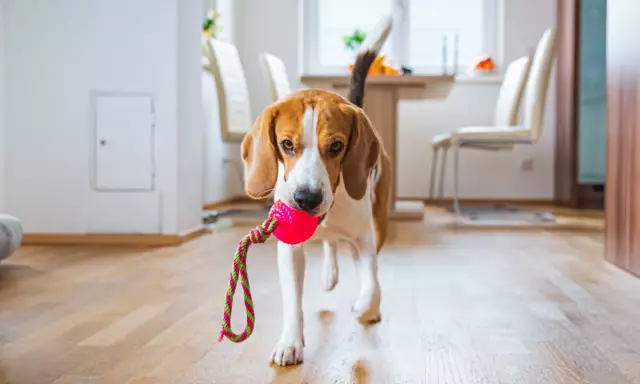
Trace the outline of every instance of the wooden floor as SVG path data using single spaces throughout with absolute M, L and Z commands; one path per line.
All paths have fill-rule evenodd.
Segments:
M 304 364 L 291 368 L 272 368 L 267 361 L 281 329 L 280 301 L 273 242 L 250 251 L 249 270 L 256 308 L 257 327 L 253 336 L 244 344 L 217 343 L 227 279 L 236 242 L 245 231 L 241 227 L 206 236 L 175 249 L 130 250 L 75 248 L 23 248 L 16 256 L 0 265 L 0 381 L 22 384 L 51 383 L 541 383 L 587 383 L 610 384 L 640 383 L 640 280 L 603 261 L 602 231 L 517 229 L 513 230 L 456 229 L 446 223 L 447 219 L 431 211 L 425 223 L 394 224 L 389 244 L 382 251 L 380 275 L 383 292 L 383 322 L 367 328 L 357 324 L 349 310 L 358 290 L 353 265 L 345 253 L 340 256 L 340 282 L 334 292 L 322 292 L 320 276 L 321 246 L 312 245 L 308 257 L 304 304 L 305 308 L 306 343 Z M 238 330 L 245 318 L 238 299 L 234 321 Z

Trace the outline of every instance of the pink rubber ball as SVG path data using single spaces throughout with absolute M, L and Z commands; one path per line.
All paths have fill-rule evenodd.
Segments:
M 277 239 L 287 244 L 294 245 L 302 243 L 310 239 L 315 232 L 319 223 L 319 218 L 300 210 L 296 210 L 288 206 L 279 200 L 272 207 L 269 214 L 269 218 L 274 218 L 278 221 L 278 225 L 273 234 Z

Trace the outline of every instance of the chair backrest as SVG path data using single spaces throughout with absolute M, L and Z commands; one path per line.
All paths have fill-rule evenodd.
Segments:
M 262 53 L 260 56 L 260 63 L 270 91 L 271 101 L 275 102 L 287 96 L 292 90 L 289 82 L 287 70 L 285 64 L 280 58 L 268 53 Z
M 518 116 L 521 103 L 531 65 L 531 57 L 521 57 L 508 65 L 502 85 L 500 89 L 495 111 L 494 124 L 497 126 L 514 126 L 518 125 Z
M 213 75 L 216 85 L 219 108 L 221 135 L 223 142 L 234 142 L 241 141 L 243 137 L 252 127 L 249 93 L 243 67 L 237 50 L 234 45 L 213 39 L 206 39 L 205 43 L 204 52 L 209 62 L 208 68 Z
M 556 46 L 556 32 L 555 28 L 549 28 L 545 32 L 539 42 L 532 60 L 530 72 L 524 96 L 524 125 L 526 129 L 530 130 L 530 139 L 535 142 L 541 137 L 542 131 L 546 99 L 551 72 L 555 56 Z

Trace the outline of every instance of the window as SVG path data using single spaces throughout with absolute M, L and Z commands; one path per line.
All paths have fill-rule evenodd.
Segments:
M 383 48 L 383 53 L 399 64 L 410 67 L 417 73 L 440 73 L 445 69 L 453 73 L 454 67 L 463 72 L 482 55 L 491 55 L 496 60 L 498 36 L 498 0 L 304 0 L 303 39 L 304 71 L 313 74 L 326 74 L 345 73 L 349 64 L 353 62 L 353 53 L 344 48 L 343 36 L 352 34 L 356 28 L 368 32 L 382 16 L 390 13 L 394 14 L 395 22 L 392 34 Z

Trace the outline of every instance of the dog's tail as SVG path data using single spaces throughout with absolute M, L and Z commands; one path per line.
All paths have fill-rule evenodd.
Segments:
M 348 100 L 355 105 L 362 108 L 364 99 L 365 83 L 370 67 L 377 57 L 380 51 L 391 31 L 392 19 L 390 16 L 380 21 L 364 42 L 358 52 L 349 83 L 349 87 Z
M 348 100 L 355 105 L 361 108 L 363 107 L 365 84 L 366 79 L 371 65 L 378 55 L 378 52 L 371 50 L 363 50 L 358 53 L 349 82 L 349 87 Z

